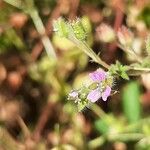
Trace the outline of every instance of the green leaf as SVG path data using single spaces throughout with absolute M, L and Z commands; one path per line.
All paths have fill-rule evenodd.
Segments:
M 128 70 L 128 66 L 126 66 L 122 65 L 119 61 L 116 61 L 116 64 L 111 65 L 110 69 L 109 70 L 111 74 L 118 75 L 124 79 L 127 80 L 129 80 L 129 77 L 127 73 L 126 73 Z
M 130 83 L 124 88 L 122 96 L 122 104 L 123 106 L 124 114 L 129 122 L 131 123 L 136 122 L 141 118 L 141 112 L 140 97 L 140 88 L 138 83 L 136 82 L 132 82 Z
M 126 72 L 122 72 L 121 75 L 122 78 L 126 80 L 129 80 L 129 77 Z

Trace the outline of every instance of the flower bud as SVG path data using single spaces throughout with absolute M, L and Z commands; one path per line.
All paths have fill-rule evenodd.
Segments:
M 85 40 L 87 36 L 86 32 L 80 19 L 78 19 L 74 21 L 71 23 L 71 25 L 73 29 L 73 31 L 77 39 L 81 40 Z
M 134 39 L 132 32 L 124 26 L 123 26 L 118 30 L 117 35 L 118 39 L 121 45 L 125 46 L 126 48 L 126 46 L 129 47 L 130 47 L 133 41 L 133 37 Z
M 114 30 L 108 25 L 103 23 L 98 27 L 97 27 L 96 31 L 97 31 L 99 39 L 103 42 L 111 42 L 115 40 L 115 34 Z
M 67 24 L 63 18 L 58 18 L 57 20 L 53 22 L 53 29 L 56 33 L 58 36 L 62 37 L 66 37 L 67 38 L 69 33 Z

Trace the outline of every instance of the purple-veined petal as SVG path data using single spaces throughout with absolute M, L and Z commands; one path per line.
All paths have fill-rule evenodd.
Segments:
M 109 95 L 110 97 L 111 91 L 111 87 L 107 86 L 105 90 L 102 94 L 102 97 L 103 101 L 106 101 L 108 97 Z
M 106 72 L 102 70 L 97 70 L 89 74 L 89 76 L 92 80 L 96 82 L 100 82 L 104 80 L 105 80 L 106 76 Z
M 90 91 L 87 97 L 88 100 L 92 102 L 96 102 L 101 96 L 101 94 L 99 88 L 98 88 L 94 90 L 91 90 L 91 93 Z

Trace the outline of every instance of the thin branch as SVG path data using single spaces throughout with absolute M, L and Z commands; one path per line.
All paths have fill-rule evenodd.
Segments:
M 52 113 L 52 109 L 54 105 L 54 104 L 49 102 L 48 105 L 47 103 L 43 110 L 40 116 L 36 126 L 35 129 L 34 133 L 33 134 L 33 138 L 37 141 L 41 138 L 41 134 L 43 130 L 43 129 L 45 126 L 49 118 Z
M 101 109 L 102 108 L 97 105 L 98 104 L 93 103 L 90 107 L 90 108 L 98 117 L 102 118 L 106 116 L 108 115 Z
M 119 44 L 118 43 L 118 47 L 124 51 L 124 52 L 129 54 L 133 56 L 136 60 L 137 62 L 142 63 L 143 59 L 135 53 L 132 49 L 128 49 Z
M 93 61 L 99 64 L 104 67 L 104 68 L 109 69 L 110 66 L 106 63 L 100 59 L 100 58 L 89 46 L 85 41 L 81 41 L 76 38 L 75 39 L 75 35 L 70 35 L 69 38 L 69 40 L 73 42 L 76 46 L 89 56 L 89 57 L 93 59 Z
M 41 39 L 47 53 L 49 57 L 52 57 L 56 59 L 56 56 L 55 51 L 49 39 L 45 33 L 45 28 L 41 19 L 39 16 L 39 15 L 36 9 L 32 10 L 34 11 L 29 11 L 29 15 L 30 15 L 36 28 L 38 32 L 41 36 Z
M 24 137 L 26 138 L 30 137 L 30 132 L 28 128 L 21 117 L 19 116 L 17 116 L 17 121 L 19 125 L 22 130 Z

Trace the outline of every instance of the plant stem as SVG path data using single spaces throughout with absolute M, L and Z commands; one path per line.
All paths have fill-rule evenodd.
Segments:
M 99 64 L 104 67 L 104 68 L 109 69 L 109 65 L 100 59 L 100 58 L 89 46 L 85 41 L 81 41 L 76 38 L 75 39 L 75 35 L 70 35 L 69 37 L 69 41 L 70 40 L 80 49 L 85 53 L 91 58 L 92 58 L 93 61 Z
M 13 6 L 23 10 L 24 12 L 29 14 L 32 19 L 34 24 L 36 28 L 36 29 L 41 36 L 41 39 L 44 47 L 49 57 L 51 57 L 55 59 L 57 59 L 55 51 L 52 45 L 50 40 L 46 34 L 46 31 L 42 21 L 39 15 L 37 10 L 34 7 L 27 4 L 26 3 L 26 8 L 22 3 L 22 1 L 16 0 L 3 0 L 7 3 Z M 28 3 L 33 1 L 27 1 L 27 3 Z M 29 11 L 26 11 L 27 10 Z
M 141 71 L 150 72 L 150 68 L 146 68 L 136 67 L 130 67 L 131 70 Z
M 90 107 L 90 108 L 95 114 L 101 118 L 102 118 L 107 115 L 101 108 L 101 106 L 100 108 L 97 104 L 93 103 Z
M 98 137 L 92 140 L 88 143 L 88 147 L 91 149 L 95 149 L 103 145 L 105 141 L 105 138 L 103 136 L 99 136 L 101 137 Z
M 134 50 L 123 47 L 122 45 L 118 44 L 118 47 L 124 51 L 124 52 L 129 54 L 133 56 L 136 60 L 137 62 L 142 63 L 142 58 L 136 54 Z
M 56 56 L 55 51 L 48 37 L 45 33 L 45 29 L 41 19 L 39 16 L 39 15 L 36 9 L 35 9 L 31 11 L 29 11 L 29 15 L 30 15 L 36 28 L 38 32 L 41 36 L 41 39 L 47 53 L 49 57 L 52 57 L 56 59 Z
M 145 135 L 141 133 L 123 133 L 119 134 L 109 134 L 107 138 L 109 141 L 120 141 L 124 142 L 131 141 L 136 141 L 141 139 L 145 137 Z
M 22 130 L 23 134 L 26 139 L 30 137 L 30 132 L 28 128 L 23 120 L 20 116 L 17 116 L 17 121 L 19 125 Z

